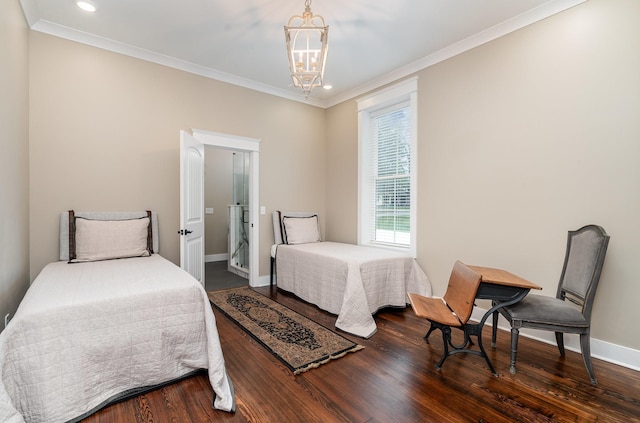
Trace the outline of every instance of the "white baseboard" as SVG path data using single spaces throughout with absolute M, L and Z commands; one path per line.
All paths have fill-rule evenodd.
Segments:
M 228 253 L 220 253 L 222 254 L 205 255 L 205 262 L 210 262 L 227 261 L 228 259 Z
M 258 287 L 269 286 L 270 284 L 270 275 L 266 275 L 262 276 L 259 276 L 258 278 L 257 285 L 254 285 L 254 287 Z
M 623 346 L 592 338 L 591 339 L 591 356 L 595 358 L 628 368 L 636 371 L 640 371 L 640 351 Z M 554 332 L 531 329 L 520 329 L 520 335 L 556 346 L 556 344 Z M 579 335 L 575 334 L 566 334 L 564 338 L 565 348 L 568 350 L 580 353 Z M 480 321 L 487 310 L 476 307 L 473 311 L 471 319 L 475 321 Z M 510 332 L 510 325 L 506 319 L 500 315 L 497 328 Z M 490 316 L 486 321 L 486 326 L 492 326 L 492 318 Z M 498 336 L 505 336 L 505 334 L 498 333 Z

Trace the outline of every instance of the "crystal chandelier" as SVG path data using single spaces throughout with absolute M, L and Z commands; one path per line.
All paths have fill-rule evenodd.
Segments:
M 322 86 L 327 50 L 328 27 L 325 22 L 323 17 L 312 13 L 310 8 L 311 0 L 305 0 L 305 10 L 302 16 L 296 15 L 292 16 L 284 28 L 290 71 L 294 86 L 302 89 L 306 99 L 314 87 Z

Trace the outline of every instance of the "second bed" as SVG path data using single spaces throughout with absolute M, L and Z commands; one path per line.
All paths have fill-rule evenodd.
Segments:
M 383 307 L 405 307 L 408 303 L 407 293 L 412 292 L 431 297 L 431 286 L 427 277 L 414 258 L 407 254 L 383 249 L 336 242 L 321 242 L 316 214 L 278 211 L 274 213 L 274 232 L 276 240 L 274 251 L 278 288 L 293 293 L 300 298 L 338 316 L 335 325 L 337 329 L 366 338 L 373 336 L 377 329 L 373 314 Z

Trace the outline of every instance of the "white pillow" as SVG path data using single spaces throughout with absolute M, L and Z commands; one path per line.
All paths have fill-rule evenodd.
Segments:
M 296 217 L 286 216 L 282 218 L 286 242 L 288 244 L 297 244 L 318 242 L 321 241 L 318 218 L 317 214 L 309 217 Z
M 148 217 L 136 219 L 120 220 L 92 220 L 76 217 L 75 222 L 75 256 L 70 262 L 82 262 L 113 259 L 130 257 L 149 256 L 148 243 L 148 234 L 150 221 Z

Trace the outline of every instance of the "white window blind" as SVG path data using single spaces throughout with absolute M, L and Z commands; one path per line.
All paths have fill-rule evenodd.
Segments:
M 411 161 L 411 127 L 409 102 L 403 102 L 371 113 L 370 117 L 372 142 L 368 159 L 370 180 L 367 188 L 371 191 L 367 196 L 370 202 L 367 208 L 370 212 L 368 230 L 369 242 L 410 246 L 410 183 Z
M 416 244 L 417 198 L 416 194 L 417 168 L 417 78 L 413 77 L 388 87 L 358 100 L 358 191 L 359 195 L 358 208 L 358 244 L 399 250 L 416 256 Z

